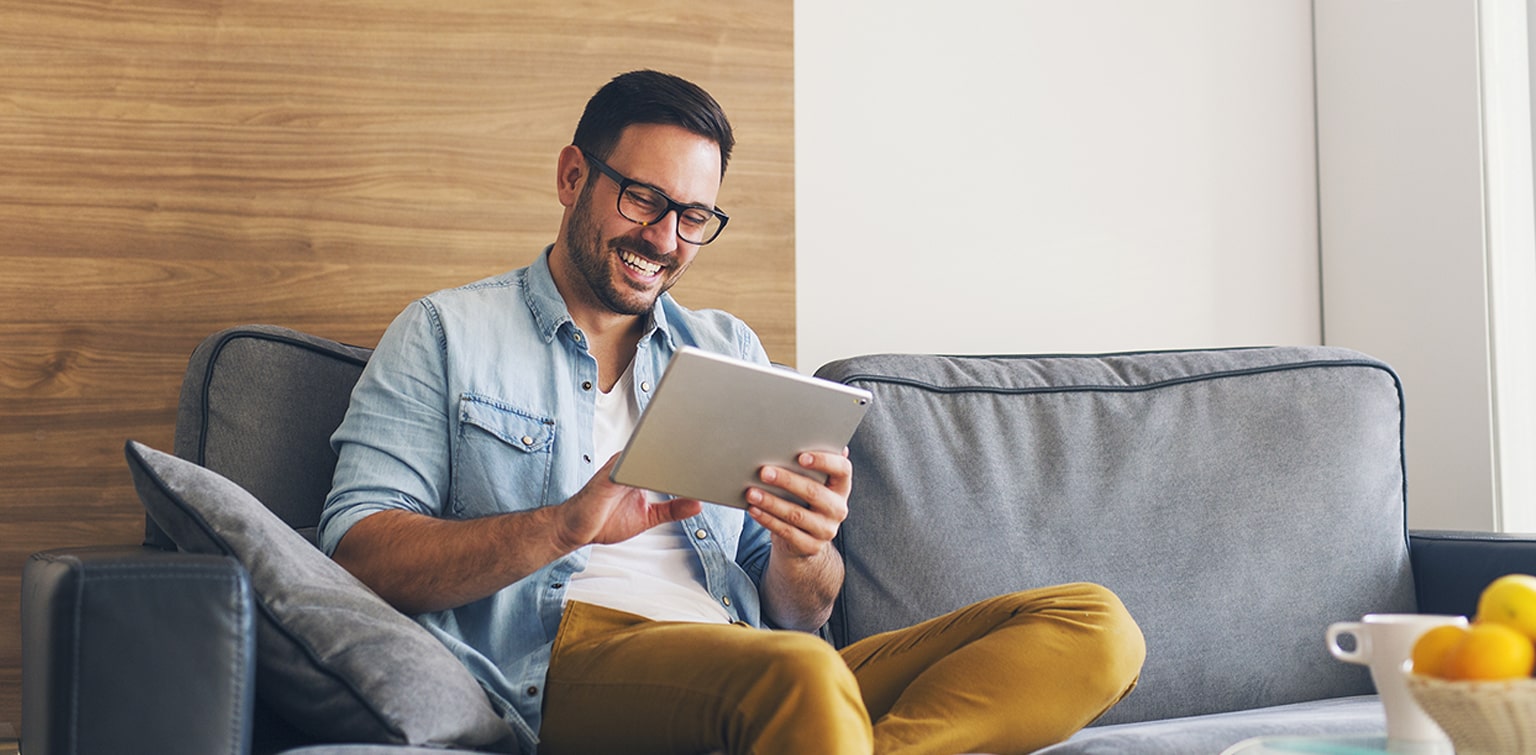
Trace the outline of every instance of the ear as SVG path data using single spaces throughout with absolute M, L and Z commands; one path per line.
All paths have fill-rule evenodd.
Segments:
M 573 145 L 566 145 L 559 154 L 557 172 L 557 194 L 562 205 L 569 208 L 574 206 L 589 174 L 589 166 L 580 149 Z

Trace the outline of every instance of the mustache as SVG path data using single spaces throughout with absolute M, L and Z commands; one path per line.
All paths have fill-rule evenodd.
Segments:
M 652 261 L 664 264 L 670 264 L 670 258 L 666 255 L 660 254 L 654 244 L 642 238 L 616 238 L 609 241 L 608 246 L 613 251 L 627 250 L 637 255 Z

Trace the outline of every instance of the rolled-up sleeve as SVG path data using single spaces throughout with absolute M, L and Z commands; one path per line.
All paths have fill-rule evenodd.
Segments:
M 356 522 L 378 511 L 397 509 L 438 516 L 443 513 L 449 488 L 451 418 L 442 335 L 429 300 L 421 300 L 406 308 L 388 328 L 355 387 L 344 420 L 330 440 L 339 458 L 331 489 L 318 528 L 318 543 L 327 554 L 333 554 L 342 537 Z

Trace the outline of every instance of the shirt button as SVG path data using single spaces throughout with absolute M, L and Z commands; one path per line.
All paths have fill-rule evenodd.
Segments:
M 572 339 L 577 342 L 581 342 L 583 339 L 582 333 L 572 333 Z
M 643 381 L 640 387 L 642 392 L 649 392 L 651 389 L 650 383 Z
M 530 446 L 534 444 L 534 439 L 530 436 L 525 435 L 521 438 L 521 442 L 526 446 Z
M 537 686 L 529 686 L 526 690 L 527 695 L 531 697 L 537 695 L 539 690 Z
M 563 587 L 563 582 L 556 582 L 551 585 L 551 589 L 559 589 Z
M 700 528 L 694 533 L 696 538 L 701 540 L 706 539 L 708 535 L 707 530 Z
M 722 601 L 725 606 L 731 606 L 731 601 L 729 596 L 722 596 Z
M 590 381 L 583 381 L 581 386 L 584 391 L 590 391 L 594 385 Z
M 585 462 L 590 464 L 592 460 L 590 455 L 586 454 L 583 454 L 583 458 Z

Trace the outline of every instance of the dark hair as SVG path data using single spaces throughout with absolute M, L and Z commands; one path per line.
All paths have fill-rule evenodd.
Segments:
M 734 145 L 732 129 L 721 107 L 716 100 L 700 87 L 679 77 L 651 70 L 640 70 L 619 75 L 598 90 L 588 102 L 573 137 L 573 145 L 605 161 L 616 146 L 623 130 L 633 124 L 661 124 L 678 126 L 715 142 L 720 148 L 722 177 Z

